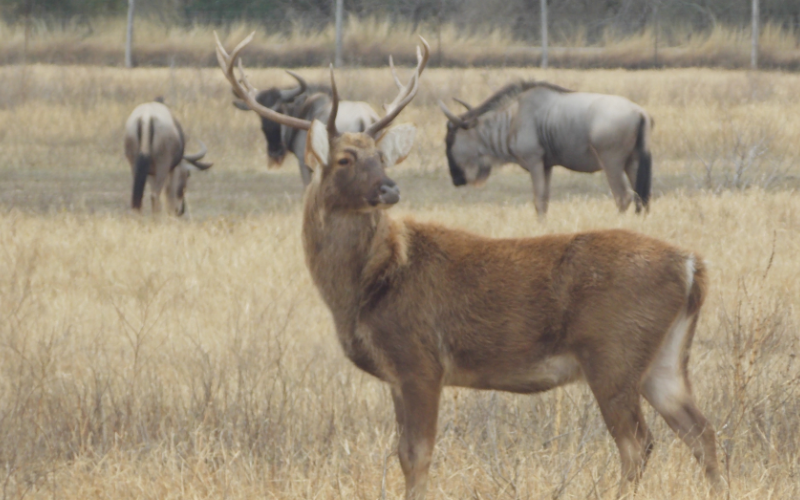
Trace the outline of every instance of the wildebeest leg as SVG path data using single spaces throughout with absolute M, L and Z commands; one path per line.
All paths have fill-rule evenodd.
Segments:
M 439 400 L 441 389 L 438 382 L 419 381 L 405 381 L 401 387 L 393 388 L 392 392 L 399 429 L 398 455 L 406 482 L 406 500 L 423 500 L 426 492 L 428 475 L 435 439 L 438 414 Z
M 292 149 L 297 159 L 303 183 L 305 187 L 311 182 L 312 172 L 305 162 L 305 150 L 306 146 L 307 132 L 302 130 L 298 130 L 294 138 Z
M 607 179 L 620 212 L 625 212 L 633 199 L 635 194 L 630 186 L 626 183 L 625 174 L 626 158 L 618 153 L 612 152 L 600 152 L 598 156 L 601 166 L 606 173 Z
M 534 201 L 538 215 L 544 217 L 547 211 L 549 200 L 549 187 L 552 168 L 546 168 L 541 158 L 523 163 L 522 164 L 523 167 L 530 172 L 534 193 Z
M 629 186 L 636 186 L 637 173 L 638 167 L 638 159 L 636 154 L 631 154 L 626 161 L 625 170 L 626 175 L 629 181 Z M 640 197 L 634 192 L 633 196 L 635 203 L 637 213 L 641 211 L 642 207 L 642 201 Z
M 170 173 L 169 168 L 162 165 L 156 164 L 155 167 L 155 175 L 150 177 L 151 185 L 151 194 L 152 210 L 154 214 L 161 212 L 161 196 L 167 177 Z

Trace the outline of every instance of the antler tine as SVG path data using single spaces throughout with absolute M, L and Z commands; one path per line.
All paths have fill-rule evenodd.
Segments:
M 184 155 L 184 159 L 191 162 L 197 161 L 203 158 L 207 154 L 208 150 L 206 146 L 202 141 L 198 140 L 199 144 L 200 142 L 201 149 L 199 152 L 189 155 Z
M 419 37 L 422 42 L 424 50 L 421 58 L 419 59 L 417 68 L 412 75 L 409 85 L 399 93 L 403 96 L 397 103 L 394 107 L 389 109 L 384 117 L 371 125 L 364 133 L 375 137 L 377 133 L 393 121 L 415 96 L 418 90 L 420 76 L 426 65 L 430 54 L 430 47 L 427 41 L 420 35 Z
M 327 128 L 329 136 L 334 136 L 338 135 L 335 123 L 338 112 L 339 98 L 334 75 L 334 68 L 332 63 L 330 66 L 330 73 L 332 93 L 332 102 L 330 114 L 328 119 Z
M 405 87 L 401 82 L 396 72 L 395 68 L 393 64 L 393 56 L 389 54 L 389 63 L 390 69 L 396 85 L 398 88 L 403 90 L 406 88 Z M 418 56 L 419 54 L 419 47 L 418 49 Z
M 400 90 L 400 92 L 394 100 L 390 104 L 384 105 L 384 109 L 388 112 L 390 112 L 397 107 L 398 103 L 404 99 L 411 83 L 410 80 L 408 85 L 404 85 L 400 82 L 393 64 L 392 55 L 389 56 L 390 68 L 396 85 Z M 425 57 L 423 58 L 422 52 L 419 46 L 416 47 L 417 57 L 417 62 L 420 76 L 426 65 L 429 54 L 429 48 L 426 41 L 420 35 L 420 37 L 427 48 Z
M 311 127 L 311 122 L 282 114 L 260 104 L 256 99 L 257 89 L 252 86 L 247 79 L 239 54 L 254 38 L 255 32 L 252 33 L 238 44 L 230 55 L 226 52 L 215 30 L 216 52 L 218 62 L 231 86 L 235 94 L 240 98 L 254 111 L 263 117 L 288 127 L 307 130 Z M 234 67 L 238 61 L 241 81 L 234 75 Z

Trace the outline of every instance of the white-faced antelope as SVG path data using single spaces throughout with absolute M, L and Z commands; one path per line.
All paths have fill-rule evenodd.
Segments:
M 327 125 L 265 111 L 274 122 L 308 131 L 306 163 L 313 171 L 312 182 L 305 191 L 302 235 L 307 267 L 333 318 L 338 337 L 346 355 L 359 368 L 390 384 L 399 430 L 399 459 L 406 481 L 406 499 L 424 499 L 436 432 L 440 394 L 446 385 L 534 394 L 582 379 L 589 385 L 618 447 L 622 465 L 621 492 L 631 489 L 641 474 L 653 443 L 642 414 L 640 396 L 644 396 L 691 449 L 714 486 L 719 482 L 714 430 L 695 405 L 687 373 L 688 353 L 706 291 L 706 272 L 701 257 L 650 237 L 622 230 L 615 230 L 515 239 L 492 239 L 428 223 L 391 219 L 385 211 L 399 201 L 399 189 L 385 170 L 407 155 L 413 144 L 414 126 L 387 127 L 418 92 L 420 74 L 417 70 L 392 111 L 362 133 L 340 133 L 334 125 L 338 99 L 332 73 L 333 103 Z M 255 94 L 243 75 L 234 75 L 236 60 L 250 37 L 228 54 L 219 42 L 216 48 L 219 62 L 235 92 L 251 106 L 256 107 Z
M 201 151 L 190 155 L 184 154 L 185 141 L 182 127 L 164 104 L 159 101 L 155 101 L 142 104 L 136 107 L 127 120 L 125 127 L 125 153 L 132 170 L 133 177 L 132 208 L 140 211 L 146 182 L 150 179 L 150 188 L 153 213 L 161 212 L 161 194 L 166 185 L 168 210 L 170 214 L 182 215 L 186 209 L 185 193 L 190 175 L 192 170 L 206 170 L 213 164 L 200 161 L 208 151 L 201 142 Z
M 641 107 L 620 96 L 575 92 L 544 82 L 525 81 L 508 85 L 474 108 L 459 100 L 468 110 L 458 117 L 440 101 L 440 105 L 447 118 L 446 152 L 452 181 L 457 186 L 468 184 L 481 185 L 488 177 L 494 164 L 517 163 L 530 173 L 533 185 L 535 206 L 540 216 L 547 212 L 552 168 L 557 165 L 579 172 L 604 171 L 619 209 L 623 213 L 634 199 L 637 213 L 648 207 L 651 185 L 651 158 L 649 143 L 652 120 Z
M 332 88 L 327 85 L 310 85 L 297 73 L 287 71 L 298 83 L 297 87 L 286 89 L 274 87 L 256 92 L 255 101 L 262 108 L 268 108 L 279 113 L 309 121 L 318 120 L 325 123 L 330 115 L 332 104 Z M 305 165 L 306 130 L 283 126 L 259 113 L 262 131 L 267 143 L 267 168 L 280 167 L 289 150 L 296 156 L 304 185 L 311 181 L 311 170 Z M 377 121 L 380 117 L 368 103 L 361 101 L 339 101 L 336 119 L 337 130 L 341 132 L 362 132 Z M 243 100 L 239 99 L 233 102 L 238 109 L 258 111 Z M 419 69 L 424 69 L 427 62 L 427 57 L 423 59 L 422 53 L 418 50 L 417 57 Z M 397 85 L 402 86 L 390 59 L 391 70 Z M 383 106 L 388 111 L 397 105 L 397 100 Z

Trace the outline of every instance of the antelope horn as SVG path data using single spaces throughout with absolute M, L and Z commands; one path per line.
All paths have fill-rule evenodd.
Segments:
M 198 140 L 201 146 L 201 150 L 199 152 L 189 155 L 184 154 L 183 158 L 188 161 L 193 162 L 197 161 L 201 159 L 206 155 L 208 151 L 206 145 L 202 141 Z
M 439 100 L 438 103 L 443 112 L 450 121 L 457 126 L 464 129 L 469 128 L 467 123 L 461 118 L 456 115 L 449 110 L 443 101 Z
M 392 104 L 396 104 L 393 108 L 388 110 L 386 115 L 366 129 L 365 133 L 375 138 L 379 132 L 393 121 L 399 114 L 411 101 L 415 96 L 419 88 L 419 84 L 420 74 L 426 65 L 430 55 L 430 47 L 427 41 L 420 35 L 419 37 L 423 46 L 422 54 L 418 47 L 418 63 L 417 67 L 412 75 L 409 85 L 401 89 L 400 93 Z
M 454 97 L 453 100 L 458 103 L 460 104 L 468 110 L 466 111 L 471 111 L 473 107 L 466 102 L 458 98 Z
M 250 108 L 261 116 L 282 125 L 297 129 L 308 130 L 311 126 L 311 122 L 282 114 L 264 106 L 257 102 L 256 98 L 257 90 L 248 82 L 239 54 L 253 39 L 255 32 L 253 32 L 235 47 L 230 55 L 225 50 L 215 30 L 214 33 L 216 44 L 216 53 L 219 64 L 226 78 L 230 83 L 235 94 L 245 102 Z M 234 67 L 238 61 L 241 79 L 237 79 L 234 73 Z
M 335 123 L 338 111 L 339 98 L 334 76 L 333 63 L 330 66 L 330 71 L 332 94 L 332 102 L 330 114 L 328 119 L 327 128 L 329 136 L 334 136 L 338 135 Z
M 292 71 L 288 70 L 286 72 L 291 76 L 296 79 L 299 85 L 297 88 L 285 90 L 280 90 L 280 99 L 283 101 L 290 101 L 296 97 L 300 95 L 307 90 L 308 85 L 306 81 L 299 75 Z

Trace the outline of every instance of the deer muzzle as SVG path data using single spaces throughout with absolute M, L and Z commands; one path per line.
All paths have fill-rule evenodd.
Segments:
M 400 198 L 400 192 L 399 188 L 394 181 L 388 179 L 382 183 L 379 190 L 378 203 L 384 205 L 393 205 L 399 202 Z

